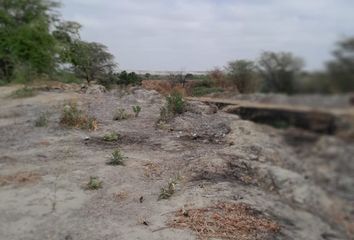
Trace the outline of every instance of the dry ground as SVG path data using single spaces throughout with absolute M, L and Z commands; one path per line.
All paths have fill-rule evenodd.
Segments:
M 210 236 L 219 239 L 299 239 L 308 240 L 353 239 L 354 233 L 354 159 L 354 147 L 352 143 L 330 136 L 315 134 L 294 129 L 282 130 L 241 120 L 235 115 L 224 113 L 199 102 L 189 102 L 188 111 L 161 128 L 155 128 L 164 99 L 157 92 L 134 88 L 125 92 L 118 90 L 103 94 L 83 94 L 68 90 L 59 92 L 43 91 L 33 98 L 13 99 L 7 97 L 16 87 L 0 87 L 0 239 L 19 240 L 51 239 L 55 240 L 168 239 L 206 239 Z M 99 122 L 99 130 L 92 132 L 62 127 L 58 122 L 65 102 L 78 101 L 79 107 L 97 118 Z M 130 112 L 133 105 L 142 106 L 140 117 L 121 121 L 112 121 L 115 108 L 125 108 Z M 110 166 L 106 164 L 112 151 L 119 146 L 126 158 L 126 166 Z M 158 200 L 161 188 L 166 186 L 172 179 L 176 181 L 175 192 L 168 200 Z M 103 181 L 102 188 L 94 191 L 84 190 L 91 175 Z M 41 112 L 49 112 L 49 127 L 38 128 L 33 125 Z M 122 136 L 116 143 L 102 141 L 103 134 L 115 132 Z

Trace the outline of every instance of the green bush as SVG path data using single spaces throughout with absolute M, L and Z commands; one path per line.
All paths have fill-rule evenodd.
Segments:
M 208 78 L 204 79 L 203 79 L 195 81 L 194 88 L 200 87 L 211 88 L 212 88 L 214 84 L 212 80 Z
M 141 107 L 139 106 L 134 106 L 132 107 L 134 114 L 135 112 L 135 117 L 138 117 L 141 110 Z
M 89 190 L 97 190 L 101 188 L 102 188 L 102 181 L 100 181 L 98 177 L 95 177 L 91 176 L 89 181 L 86 186 L 86 189 Z
M 160 117 L 157 123 L 166 122 L 178 114 L 182 114 L 184 112 L 185 108 L 185 102 L 183 99 L 183 95 L 177 92 L 173 92 L 172 94 L 166 97 L 166 104 L 160 110 Z
M 183 113 L 185 108 L 185 102 L 181 93 L 175 91 L 175 92 L 166 97 L 167 104 L 166 106 L 168 110 L 168 111 L 174 115 Z
M 10 97 L 15 98 L 27 98 L 32 97 L 37 95 L 37 92 L 32 88 L 28 87 L 24 87 L 24 88 L 19 89 L 15 91 L 12 93 L 11 93 Z
M 227 79 L 229 83 L 233 86 L 236 86 L 238 91 L 241 93 L 251 93 L 255 92 L 259 89 L 260 85 L 260 81 L 256 71 L 256 65 L 254 62 L 246 60 L 238 60 L 230 62 L 229 62 L 226 68 Z
M 121 151 L 119 149 L 115 149 L 117 150 L 114 150 L 109 161 L 107 163 L 108 165 L 119 166 L 117 165 L 123 166 L 125 165 L 124 160 L 125 158 Z
M 119 137 L 119 134 L 118 134 L 114 132 L 106 134 L 105 134 L 103 138 L 105 140 L 103 141 L 111 142 L 118 141 Z
M 207 87 L 196 87 L 192 89 L 192 95 L 195 96 L 202 96 L 207 95 L 213 93 L 218 93 L 223 92 L 225 91 L 221 88 Z
M 118 76 L 117 84 L 128 85 L 141 85 L 141 81 L 142 81 L 141 77 L 138 76 L 135 72 L 127 73 L 126 71 L 122 71 Z

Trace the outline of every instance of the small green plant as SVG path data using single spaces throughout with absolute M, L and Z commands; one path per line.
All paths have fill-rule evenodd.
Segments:
M 117 121 L 124 120 L 128 119 L 129 117 L 129 115 L 127 114 L 125 109 L 121 108 L 119 108 L 119 110 L 118 108 L 114 114 L 113 120 Z
M 97 129 L 97 120 L 93 117 L 91 117 L 79 110 L 76 103 L 70 103 L 66 105 L 65 104 L 60 121 L 60 123 L 66 126 L 71 127 L 91 130 L 93 131 Z
M 141 107 L 139 106 L 134 106 L 132 107 L 134 114 L 135 112 L 135 117 L 138 117 L 140 112 L 141 112 Z
M 185 102 L 181 93 L 175 91 L 173 93 L 166 97 L 167 104 L 166 106 L 169 112 L 170 112 L 174 115 L 183 113 L 185 108 Z
M 98 189 L 102 188 L 102 181 L 100 181 L 98 177 L 95 177 L 91 176 L 89 182 L 87 184 L 86 189 L 89 190 L 98 190 Z
M 161 188 L 160 193 L 158 199 L 159 200 L 168 199 L 175 193 L 176 189 L 177 180 L 173 180 L 171 179 L 166 186 Z
M 114 132 L 106 134 L 105 134 L 103 138 L 105 140 L 103 141 L 111 142 L 118 141 L 119 137 L 119 134 L 118 134 Z
M 48 117 L 49 119 L 48 113 L 40 113 L 39 117 L 36 119 L 35 123 L 35 127 L 47 127 L 48 125 L 49 120 Z
M 166 104 L 160 110 L 160 117 L 158 121 L 158 125 L 159 124 L 162 122 L 167 122 L 176 115 L 178 114 L 182 114 L 184 112 L 185 108 L 185 102 L 183 99 L 183 95 L 177 92 L 173 92 L 172 94 L 166 97 Z
M 27 98 L 35 96 L 38 93 L 32 88 L 28 87 L 24 87 L 24 88 L 19 89 L 15 91 L 12 93 L 11 93 L 10 97 L 15 98 Z
M 117 166 L 121 165 L 119 166 L 124 166 L 125 164 L 124 162 L 125 158 L 121 151 L 119 149 L 115 149 L 117 150 L 114 150 L 108 163 L 107 161 L 108 166 L 109 165 Z

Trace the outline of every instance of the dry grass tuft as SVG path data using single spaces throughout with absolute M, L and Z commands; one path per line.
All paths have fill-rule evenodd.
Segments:
M 86 129 L 92 131 L 93 131 L 97 130 L 98 126 L 97 120 L 93 117 L 91 117 L 79 110 L 77 104 L 75 103 L 69 103 L 64 107 L 60 121 L 61 124 L 66 126 L 71 127 L 82 129 Z
M 148 178 L 152 179 L 156 178 L 161 177 L 162 173 L 162 169 L 161 169 L 160 165 L 157 164 L 152 162 L 148 162 L 143 165 L 144 167 L 144 175 Z
M 19 186 L 29 184 L 38 182 L 41 178 L 41 175 L 37 174 L 39 173 L 29 172 L 19 172 L 13 175 L 1 176 L 0 177 L 0 186 L 13 185 L 11 184 Z
M 129 195 L 128 192 L 122 191 L 123 192 L 119 192 L 113 193 L 113 198 L 115 202 L 121 202 L 126 200 L 126 198 L 127 200 Z
M 168 225 L 170 227 L 180 229 L 188 228 L 197 233 L 199 239 L 208 239 L 212 238 L 223 239 L 251 240 L 252 239 L 272 239 L 272 236 L 280 231 L 280 228 L 278 224 L 260 215 L 260 213 L 252 209 L 249 205 L 241 203 L 236 204 L 234 203 L 226 203 L 220 202 L 210 207 L 177 211 L 175 217 Z

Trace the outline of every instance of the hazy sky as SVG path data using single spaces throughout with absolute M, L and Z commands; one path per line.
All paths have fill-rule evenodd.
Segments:
M 83 25 L 82 36 L 83 40 L 100 42 L 108 46 L 110 50 L 116 57 L 121 69 L 140 70 L 209 70 L 216 66 L 223 66 L 227 62 L 234 59 L 256 59 L 263 50 L 281 51 L 289 51 L 304 58 L 308 69 L 320 69 L 325 61 L 331 58 L 330 52 L 333 50 L 335 42 L 346 36 L 354 36 L 354 0 L 63 0 L 62 14 L 65 19 L 77 21 Z

